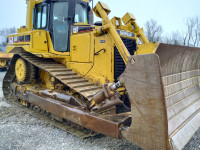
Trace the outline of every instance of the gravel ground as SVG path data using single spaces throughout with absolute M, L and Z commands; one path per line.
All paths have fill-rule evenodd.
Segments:
M 15 107 L 10 105 L 4 101 L 1 87 L 2 83 L 2 79 L 5 73 L 0 73 L 0 150 L 60 150 L 64 149 L 69 150 L 116 150 L 114 149 L 121 150 L 141 150 L 138 147 L 124 140 L 118 140 L 103 136 L 98 136 L 85 139 L 81 139 L 52 126 L 47 122 L 41 119 L 34 117 L 29 114 L 27 114 L 20 108 Z M 184 150 L 200 150 L 200 131 L 199 129 L 191 140 L 186 146 Z

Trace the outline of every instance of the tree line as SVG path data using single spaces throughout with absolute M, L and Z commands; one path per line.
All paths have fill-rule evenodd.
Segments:
M 200 45 L 200 17 L 198 16 L 194 17 L 192 17 L 187 19 L 185 23 L 185 29 L 187 30 L 173 32 L 169 35 L 164 35 L 164 31 L 162 26 L 158 24 L 158 22 L 157 21 L 153 19 L 149 20 L 145 23 L 145 33 L 150 42 L 162 42 L 168 44 L 179 45 L 195 47 L 199 47 Z
M 164 35 L 164 31 L 162 26 L 158 24 L 158 23 L 156 20 L 152 19 L 148 20 L 145 24 L 144 29 L 146 35 L 150 42 L 162 42 L 167 44 L 180 45 L 195 47 L 200 47 L 200 17 L 198 16 L 194 17 L 192 17 L 187 19 L 185 23 L 186 30 L 181 32 L 181 31 L 172 32 L 170 35 Z M 13 27 L 9 28 L 4 28 L 0 29 L 0 46 L 1 46 L 5 47 L 7 43 L 7 36 L 11 34 L 16 33 L 17 31 L 16 27 Z

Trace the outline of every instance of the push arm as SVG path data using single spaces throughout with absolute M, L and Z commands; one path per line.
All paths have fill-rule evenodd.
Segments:
M 98 17 L 102 18 L 102 22 L 103 26 L 102 30 L 105 31 L 107 31 L 111 37 L 112 37 L 117 48 L 125 64 L 127 64 L 128 60 L 128 59 L 130 56 L 130 54 L 120 37 L 117 32 L 111 21 L 108 17 L 108 14 L 111 12 L 108 6 L 105 4 L 101 2 L 97 2 L 99 3 L 95 6 L 94 11 L 97 17 Z
M 144 29 L 139 27 L 133 14 L 129 13 L 126 13 L 122 19 L 125 25 L 126 24 L 128 26 L 130 31 L 135 33 L 136 35 L 140 40 L 143 44 L 148 43 L 149 43 L 149 41 L 145 35 L 143 30 Z

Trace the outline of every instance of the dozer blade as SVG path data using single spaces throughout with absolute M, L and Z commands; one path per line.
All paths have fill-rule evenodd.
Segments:
M 132 114 L 132 122 L 131 126 L 123 131 L 122 132 L 123 137 L 145 149 L 182 149 L 196 132 L 200 126 L 200 73 L 200 49 L 188 47 L 163 44 L 160 43 L 154 54 L 139 55 L 133 56 L 130 58 L 126 68 L 120 79 L 124 83 L 130 97 Z

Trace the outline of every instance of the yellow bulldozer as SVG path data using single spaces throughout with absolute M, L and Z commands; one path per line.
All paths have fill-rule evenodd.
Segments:
M 150 43 L 143 33 L 143 29 L 139 27 L 133 14 L 127 13 L 121 18 L 115 17 L 110 20 L 108 16 L 111 11 L 107 5 L 102 2 L 98 2 L 92 10 L 89 6 L 90 0 L 27 0 L 27 14 L 26 25 L 19 28 L 17 34 L 9 35 L 8 37 L 10 42 L 7 45 L 7 52 L 14 53 L 8 70 L 3 81 L 3 90 L 5 98 L 10 102 L 15 103 L 19 103 L 31 109 L 35 109 L 42 113 L 46 113 L 51 117 L 67 125 L 71 125 L 75 128 L 74 133 L 77 129 L 83 134 L 100 133 L 117 139 L 124 138 L 144 149 L 157 150 L 182 149 L 194 134 L 200 127 L 200 58 L 200 49 L 189 47 L 169 45 L 161 43 Z M 98 22 L 93 25 L 90 21 L 92 12 L 98 17 L 102 18 L 102 22 Z
M 10 61 L 12 58 L 13 54 L 8 53 L 0 52 L 0 71 L 6 71 L 9 65 Z

